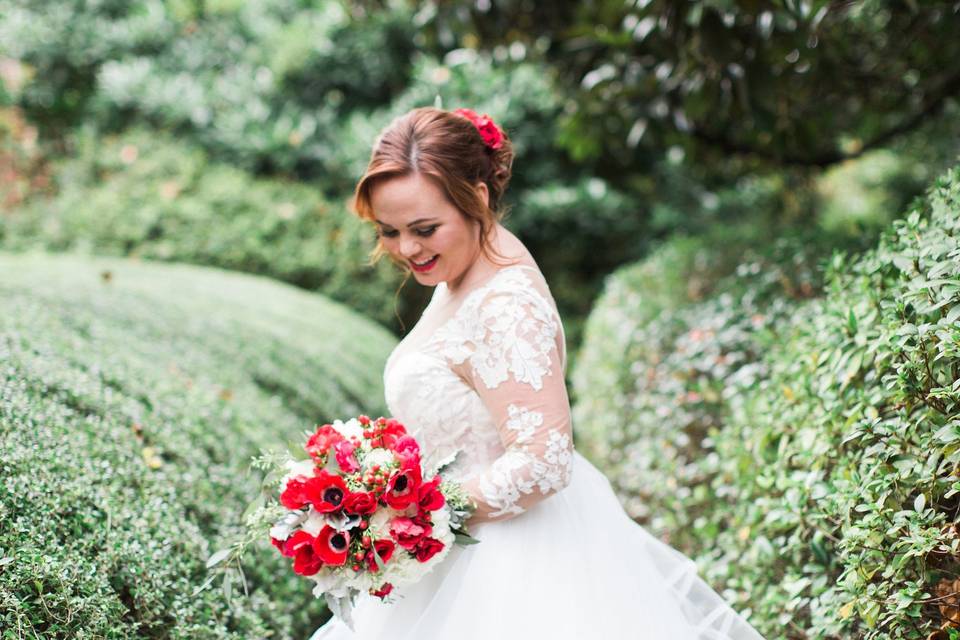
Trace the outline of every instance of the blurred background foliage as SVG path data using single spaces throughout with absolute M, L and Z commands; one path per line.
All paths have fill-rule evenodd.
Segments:
M 400 337 L 413 325 L 430 294 L 387 264 L 367 265 L 375 234 L 351 215 L 348 201 L 380 128 L 416 106 L 467 107 L 489 114 L 511 134 L 517 153 L 505 224 L 525 242 L 545 272 L 566 323 L 577 445 L 608 474 L 631 515 L 698 561 L 704 573 L 770 637 L 943 637 L 960 619 L 960 600 L 948 579 L 959 569 L 955 535 L 957 406 L 955 250 L 956 166 L 960 152 L 960 3 L 904 0 L 654 0 L 545 3 L 511 0 L 452 2 L 401 0 L 0 0 L 0 250 L 73 252 L 78 266 L 108 256 L 212 266 L 270 277 L 341 302 Z M 306 622 L 257 605 L 202 637 L 224 637 L 269 627 L 283 637 L 301 634 Z M 10 258 L 2 267 L 19 271 L 18 310 L 34 280 L 57 270 Z M 862 426 L 880 420 L 914 437 L 877 443 Z M 7 391 L 26 412 L 51 412 L 37 390 Z M 75 301 L 62 289 L 45 322 L 57 323 Z M 4 429 L 22 428 L 24 417 L 0 414 Z M 32 604 L 16 620 L 43 620 L 45 613 Z M 16 593 L 0 564 L 1 597 Z M 64 430 L 81 419 L 56 409 Z M 30 329 L 7 318 L 19 341 Z M 256 585 L 280 598 L 286 585 Z M 231 428 L 214 417 L 209 429 L 224 434 Z M 870 504 L 856 492 L 868 476 Z M 869 551 L 882 546 L 893 551 L 886 561 Z M 200 525 L 212 545 L 218 532 Z M 163 617 L 149 623 L 164 636 Z

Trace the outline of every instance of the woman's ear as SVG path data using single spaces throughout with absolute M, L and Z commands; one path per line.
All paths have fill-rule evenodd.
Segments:
M 490 199 L 489 198 L 489 191 L 486 183 L 481 181 L 475 185 L 475 189 L 482 202 L 489 208 Z

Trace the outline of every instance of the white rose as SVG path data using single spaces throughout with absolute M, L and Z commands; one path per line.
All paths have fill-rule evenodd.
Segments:
M 386 466 L 395 462 L 395 457 L 392 451 L 387 449 L 377 448 L 371 451 L 364 457 L 363 466 L 365 470 L 372 468 L 373 465 L 378 465 L 382 467 Z
M 288 472 L 282 479 L 281 486 L 285 486 L 290 479 L 300 476 L 312 477 L 314 474 L 315 462 L 311 459 L 297 461 L 287 460 L 286 465 Z
M 388 523 L 395 517 L 401 514 L 397 511 L 390 508 L 381 508 L 370 517 L 368 530 L 377 538 L 389 537 Z
M 344 422 L 340 420 L 337 420 L 332 423 L 332 426 L 335 430 L 346 438 L 356 437 L 358 439 L 362 439 L 364 430 L 359 421 L 354 418 Z

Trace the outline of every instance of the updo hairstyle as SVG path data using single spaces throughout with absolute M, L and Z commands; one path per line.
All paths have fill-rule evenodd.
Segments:
M 418 173 L 432 179 L 461 214 L 480 226 L 480 250 L 488 259 L 500 265 L 494 256 L 504 259 L 490 244 L 490 232 L 506 213 L 502 205 L 502 198 L 510 179 L 513 159 L 512 144 L 504 131 L 502 143 L 498 149 L 488 147 L 471 121 L 452 112 L 432 107 L 421 107 L 410 111 L 391 122 L 380 134 L 375 142 L 367 169 L 355 188 L 353 208 L 360 218 L 372 222 L 376 220 L 371 205 L 371 194 L 374 187 L 382 181 Z M 489 206 L 474 189 L 479 182 L 486 183 L 489 194 Z M 379 240 L 371 255 L 371 262 L 376 262 L 387 252 Z M 410 271 L 407 264 L 394 260 L 405 271 Z

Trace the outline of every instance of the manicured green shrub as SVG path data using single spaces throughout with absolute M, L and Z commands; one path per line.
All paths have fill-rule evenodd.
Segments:
M 305 638 L 325 619 L 325 610 L 267 542 L 243 562 L 250 597 L 233 597 L 232 608 L 218 587 L 194 593 L 207 577 L 205 560 L 237 532 L 242 510 L 258 492 L 259 482 L 248 470 L 249 459 L 263 448 L 280 445 L 321 421 L 362 412 L 383 413 L 381 370 L 394 339 L 382 328 L 319 296 L 262 278 L 183 265 L 160 265 L 127 260 L 0 254 L 0 553 L 0 629 L 10 638 Z
M 747 250 L 758 241 L 759 230 L 756 226 L 711 228 L 708 236 L 675 236 L 663 244 L 642 261 L 622 268 L 607 277 L 603 292 L 587 319 L 583 344 L 572 373 L 574 404 L 573 409 L 579 448 L 598 465 L 605 466 L 612 462 L 613 449 L 606 439 L 619 442 L 630 415 L 628 396 L 636 383 L 636 375 L 631 369 L 632 364 L 644 358 L 648 345 L 637 332 L 665 312 L 703 300 L 711 295 L 718 283 L 733 272 Z
M 784 322 L 794 312 L 797 302 L 812 296 L 819 291 L 820 279 L 816 264 L 823 247 L 813 237 L 782 239 L 769 249 L 747 248 L 738 257 L 740 263 L 733 274 L 717 282 L 715 292 L 706 301 L 665 307 L 647 322 L 632 326 L 631 345 L 637 356 L 622 364 L 624 384 L 616 399 L 618 411 L 607 407 L 603 417 L 616 423 L 593 448 L 621 496 L 628 513 L 670 539 L 671 544 L 689 554 L 699 551 L 702 541 L 714 534 L 712 522 L 702 520 L 703 511 L 711 509 L 718 498 L 710 489 L 709 481 L 716 472 L 710 437 L 723 427 L 733 386 L 751 384 L 767 374 L 761 360 L 763 350 L 756 334 Z M 602 414 L 582 416 L 591 421 Z
M 273 179 L 256 179 L 233 167 L 210 161 L 203 151 L 155 133 L 137 131 L 109 140 L 82 138 L 79 156 L 58 168 L 59 193 L 52 200 L 35 200 L 30 207 L 0 217 L 0 242 L 8 249 L 38 248 L 193 263 L 267 275 L 331 297 L 388 326 L 395 322 L 394 296 L 400 279 L 387 260 L 373 269 L 366 263 L 373 244 L 373 231 L 348 212 L 344 203 L 327 201 L 308 185 Z
M 951 580 L 959 564 L 960 534 L 954 524 L 960 485 L 960 172 L 953 170 L 886 235 L 878 248 L 854 259 L 838 253 L 829 263 L 825 297 L 801 303 L 821 279 L 809 260 L 747 260 L 729 280 L 716 280 L 712 299 L 691 305 L 674 288 L 683 282 L 683 263 L 670 265 L 667 251 L 613 278 L 589 325 L 588 340 L 573 379 L 579 384 L 575 418 L 587 451 L 612 477 L 628 509 L 655 532 L 697 559 L 702 572 L 770 638 L 925 638 L 951 611 L 937 606 L 958 604 Z M 635 278 L 633 287 L 625 283 L 625 273 Z
M 878 248 L 853 261 L 834 259 L 827 298 L 811 302 L 769 337 L 765 358 L 770 374 L 733 405 L 729 423 L 715 441 L 720 470 L 712 489 L 726 493 L 730 507 L 719 516 L 717 537 L 703 541 L 705 565 L 715 567 L 714 579 L 749 595 L 755 614 L 767 630 L 790 628 L 799 637 L 924 638 L 956 611 L 957 597 L 950 585 L 958 568 L 960 537 L 955 527 L 960 477 L 960 246 L 960 172 L 952 170 L 883 237 Z

